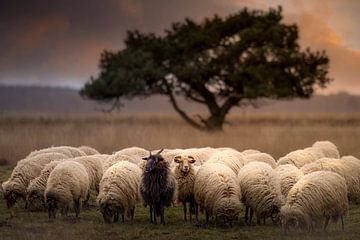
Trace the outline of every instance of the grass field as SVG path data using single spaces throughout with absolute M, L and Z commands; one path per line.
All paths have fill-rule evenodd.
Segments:
M 199 132 L 183 123 L 177 116 L 157 114 L 146 115 L 94 114 L 71 114 L 67 115 L 53 114 L 13 114 L 0 114 L 0 182 L 4 181 L 10 174 L 15 163 L 33 150 L 54 145 L 70 145 L 74 146 L 85 145 L 92 146 L 104 153 L 109 153 L 128 146 L 140 146 L 148 149 L 167 148 L 178 148 L 208 146 L 218 147 L 227 146 L 241 150 L 249 148 L 255 148 L 271 154 L 277 158 L 293 150 L 309 146 L 316 140 L 328 139 L 334 142 L 339 148 L 342 155 L 350 155 L 360 156 L 359 140 L 360 136 L 360 114 L 310 114 L 306 115 L 296 114 L 282 114 L 278 115 L 266 114 L 246 114 L 229 117 L 230 124 L 225 126 L 224 132 L 210 133 Z M 72 217 L 65 219 L 59 218 L 54 221 L 49 221 L 45 212 L 29 212 L 22 209 L 22 204 L 18 204 L 14 210 L 14 217 L 10 219 L 10 212 L 6 209 L 4 201 L 0 201 L 0 239 L 152 239 L 314 239 L 360 239 L 360 206 L 351 205 L 348 215 L 345 219 L 345 232 L 341 231 L 339 225 L 333 225 L 328 229 L 328 233 L 319 232 L 310 234 L 298 233 L 285 234 L 278 228 L 270 224 L 250 227 L 244 226 L 242 219 L 231 229 L 213 225 L 206 228 L 200 224 L 182 222 L 182 207 L 168 208 L 166 216 L 167 226 L 154 226 L 149 224 L 147 210 L 140 206 L 136 210 L 134 222 L 128 221 L 111 225 L 104 224 L 100 213 L 96 211 L 96 207 L 91 207 L 82 211 L 79 222 Z M 200 222 L 204 222 L 203 215 Z

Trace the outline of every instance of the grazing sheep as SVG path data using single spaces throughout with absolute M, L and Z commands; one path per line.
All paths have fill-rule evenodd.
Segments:
M 223 164 L 217 163 L 206 163 L 199 169 L 195 179 L 194 188 L 194 192 L 196 203 L 203 209 L 205 209 L 206 217 L 206 224 L 209 224 L 209 217 L 215 217 L 215 222 L 223 222 L 232 226 L 234 220 L 236 220 L 242 209 L 242 205 L 240 201 L 241 196 L 239 186 L 237 182 L 235 173 L 228 167 Z
M 59 153 L 42 153 L 44 154 L 39 154 L 33 157 L 23 159 L 18 162 L 12 173 L 10 177 L 7 181 L 2 184 L 4 194 L 4 198 L 7 204 L 7 207 L 10 208 L 14 205 L 19 198 L 26 200 L 26 190 L 30 181 L 40 175 L 41 171 L 44 167 L 47 164 L 54 160 L 66 159 L 68 157 Z M 27 203 L 24 207 L 27 208 Z
M 291 164 L 297 167 L 298 168 L 300 168 L 305 165 L 314 161 L 314 157 L 313 156 L 308 150 L 300 149 L 301 150 L 296 150 L 291 152 L 280 158 L 277 162 L 278 166 L 281 165 L 287 164 Z
M 46 165 L 45 166 L 41 171 L 40 175 L 37 177 L 31 180 L 27 188 L 26 193 L 26 200 L 29 206 L 33 207 L 35 205 L 36 201 L 36 200 L 40 200 L 45 207 L 44 194 L 46 187 L 47 181 L 52 170 L 62 161 L 58 160 L 54 160 L 56 161 L 52 161 Z
M 289 164 L 284 164 L 286 165 L 280 165 L 274 170 L 278 173 L 280 181 L 281 191 L 283 195 L 285 198 L 292 187 L 298 180 L 304 176 L 303 172 L 299 169 L 293 165 Z
M 249 155 L 257 153 L 262 153 L 258 150 L 252 149 L 247 149 L 241 152 L 243 155 Z
M 181 152 L 181 156 L 191 156 L 196 160 L 195 165 L 198 166 L 202 165 L 203 164 L 211 158 L 211 156 L 219 151 L 213 148 L 209 147 L 206 147 L 202 148 L 191 148 L 185 149 Z
M 260 152 L 261 153 L 255 153 L 247 155 L 244 158 L 244 165 L 245 165 L 251 162 L 257 161 L 259 162 L 263 162 L 269 164 L 272 168 L 276 168 L 277 164 L 274 158 L 269 154 Z
M 330 171 L 337 173 L 345 179 L 348 189 L 348 197 L 350 201 L 356 204 L 360 204 L 360 161 L 355 159 L 345 158 L 340 159 L 334 158 L 323 158 L 311 163 L 304 166 L 300 169 L 304 174 L 308 174 L 317 171 L 325 170 Z
M 206 163 L 220 163 L 225 165 L 228 167 L 237 175 L 240 169 L 240 168 L 244 166 L 244 156 L 239 152 L 235 150 L 225 150 L 214 153 Z
M 64 161 L 58 164 L 53 170 L 50 174 L 48 179 L 46 188 L 44 196 L 48 208 L 48 212 L 49 218 L 56 218 L 56 213 L 58 208 L 62 208 L 62 213 L 66 216 L 71 203 L 73 203 L 74 210 L 77 218 L 78 217 L 83 202 L 87 200 L 89 188 L 90 187 L 89 178 L 85 166 L 80 163 L 70 160 L 68 161 Z
M 260 219 L 263 219 L 265 225 L 266 217 L 271 217 L 274 222 L 284 201 L 284 199 L 281 193 L 280 182 L 279 177 L 275 170 L 268 164 L 263 162 L 251 162 L 246 165 L 239 171 L 238 180 L 240 186 L 242 201 L 246 207 L 245 218 L 245 223 L 251 224 L 253 212 L 255 213 L 257 218 L 257 223 L 260 224 Z M 250 208 L 250 219 L 248 219 L 248 211 Z
M 338 150 L 338 149 L 335 144 L 329 141 L 317 141 L 312 145 L 313 147 L 321 149 L 321 150 L 325 156 L 325 157 L 332 158 L 340 158 L 340 154 Z
M 164 160 L 160 154 L 161 150 L 153 156 L 150 152 L 150 156 L 143 159 L 148 161 L 147 162 L 145 169 L 142 174 L 141 179 L 140 187 L 139 187 L 141 196 L 145 205 L 150 205 L 150 222 L 157 224 L 156 217 L 160 215 L 160 223 L 165 224 L 164 209 L 165 205 L 167 208 L 176 198 L 176 180 L 169 168 L 169 163 Z M 153 219 L 153 211 L 154 213 L 154 222 Z
M 141 157 L 136 156 L 132 156 L 124 154 L 120 151 L 106 157 L 102 159 L 103 165 L 104 172 L 113 165 L 119 162 L 123 161 L 127 161 L 132 163 L 137 164 L 140 166 L 141 162 L 143 162 Z M 139 159 L 140 157 L 141 161 Z
M 97 150 L 91 147 L 83 145 L 84 146 L 77 147 L 87 155 L 95 155 L 100 154 Z
M 77 162 L 83 165 L 84 165 L 85 168 L 87 172 L 87 174 L 89 178 L 90 189 L 96 192 L 97 193 L 99 193 L 99 184 L 104 172 L 103 169 L 102 159 L 101 158 L 94 155 L 90 155 L 88 156 L 84 156 L 71 159 L 72 161 Z
M 73 157 L 85 156 L 86 154 L 78 148 L 69 146 L 58 146 L 54 147 L 51 147 L 33 151 L 25 158 L 35 157 L 34 156 L 45 153 L 60 153 L 70 158 Z
M 177 156 L 173 159 L 176 164 L 172 169 L 172 171 L 177 182 L 178 190 L 177 200 L 183 204 L 184 220 L 187 221 L 187 205 L 188 201 L 189 203 L 190 222 L 192 219 L 192 213 L 195 209 L 195 213 L 197 213 L 197 207 L 194 197 L 194 190 L 193 192 L 195 178 L 198 168 L 199 167 L 192 165 L 197 161 L 190 156 L 187 157 Z M 197 214 L 196 215 L 196 220 L 198 220 Z
M 126 161 L 121 162 L 117 163 L 107 169 L 100 183 L 100 191 L 97 200 L 98 205 L 103 216 L 105 222 L 108 223 L 117 222 L 120 214 L 121 214 L 123 223 L 124 221 L 124 215 L 125 213 L 133 219 L 134 215 L 135 205 L 139 200 L 139 196 L 138 192 L 140 179 L 141 175 L 141 171 L 138 166 L 130 162 Z
M 149 151 L 143 148 L 137 147 L 128 147 L 130 148 L 125 148 L 118 151 L 114 154 L 118 153 L 123 155 L 127 155 L 132 157 L 136 157 L 136 159 L 139 159 L 139 162 L 135 164 L 138 164 L 142 158 L 147 156 L 149 155 Z
M 314 228 L 314 223 L 320 224 L 325 218 L 324 231 L 325 231 L 329 221 L 331 218 L 335 223 L 340 217 L 342 222 L 342 228 L 344 229 L 343 217 L 346 213 L 348 209 L 347 188 L 345 179 L 338 174 L 328 171 L 318 171 L 306 175 L 297 182 L 290 190 L 286 200 L 286 204 L 281 209 L 281 213 L 280 215 L 282 227 L 286 230 L 290 230 L 290 228 L 297 228 L 309 231 Z

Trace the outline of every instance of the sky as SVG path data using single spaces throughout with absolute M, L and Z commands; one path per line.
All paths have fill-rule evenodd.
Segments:
M 175 21 L 181 21 L 187 17 L 200 21 L 206 17 L 210 17 L 216 14 L 223 16 L 235 13 L 244 7 L 267 10 L 271 7 L 283 6 L 283 22 L 291 24 L 296 23 L 299 27 L 300 45 L 304 50 L 307 46 L 312 50 L 325 50 L 330 58 L 330 71 L 329 76 L 334 79 L 327 89 L 318 91 L 318 93 L 327 94 L 345 91 L 355 94 L 360 94 L 360 33 L 360 1 L 356 0 L 202 0 L 74 0 L 51 1 L 47 0 L 0 0 L 0 84 L 18 85 L 65 86 L 79 88 L 92 76 L 96 76 L 98 71 L 98 62 L 100 54 L 104 49 L 111 50 L 117 50 L 123 48 L 123 41 L 127 30 L 138 29 L 143 32 L 150 32 L 161 33 Z

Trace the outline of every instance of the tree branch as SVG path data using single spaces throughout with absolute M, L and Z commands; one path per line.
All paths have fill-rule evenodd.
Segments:
M 173 107 L 178 114 L 187 122 L 192 126 L 200 130 L 206 130 L 206 128 L 196 122 L 185 113 L 178 105 L 174 95 L 170 87 L 166 81 L 167 80 L 163 80 L 164 84 L 166 87 L 166 92 L 170 99 L 170 101 Z

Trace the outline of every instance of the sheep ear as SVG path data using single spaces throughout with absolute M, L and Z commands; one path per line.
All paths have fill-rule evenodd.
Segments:
M 176 163 L 180 163 L 181 161 L 181 156 L 175 156 L 174 159 L 175 164 Z

